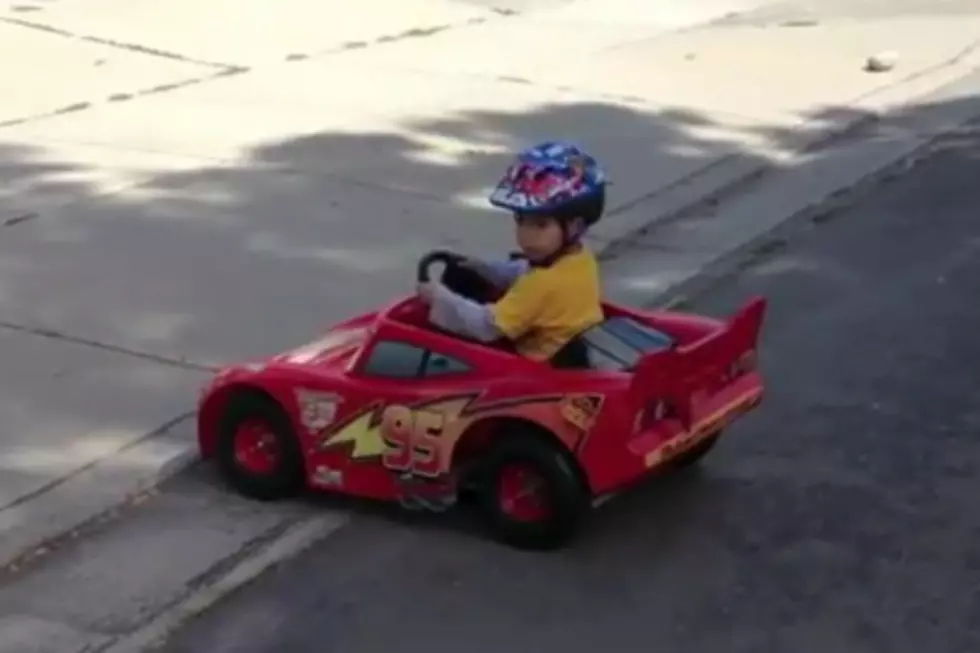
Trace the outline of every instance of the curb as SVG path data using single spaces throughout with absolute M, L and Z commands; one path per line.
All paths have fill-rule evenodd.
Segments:
M 939 141 L 980 120 L 980 97 L 974 95 L 971 101 L 960 106 L 944 107 L 941 103 L 946 97 L 969 97 L 960 92 L 964 86 L 980 86 L 980 66 L 922 98 L 932 98 L 931 106 L 914 122 L 929 126 L 938 120 L 929 111 L 939 114 L 949 111 L 955 114 L 940 121 L 939 129 L 909 130 L 912 134 L 892 142 L 893 151 L 880 156 L 881 160 L 857 174 L 851 173 L 848 181 L 832 185 L 809 196 L 799 195 L 797 205 L 785 212 L 767 217 L 768 225 L 727 248 L 709 255 L 696 269 L 677 278 L 658 291 L 652 292 L 642 307 L 683 310 L 686 305 L 721 282 L 764 257 L 777 251 L 792 237 L 812 225 L 818 225 L 828 221 L 838 212 L 854 204 L 883 182 L 904 174 L 923 158 L 931 154 Z M 801 173 L 799 169 L 771 169 L 774 177 L 782 176 L 787 183 L 771 183 L 749 191 L 734 201 L 728 209 L 732 214 L 751 205 L 764 205 L 793 182 L 792 177 L 819 177 L 812 170 Z M 844 146 L 836 153 L 812 165 L 830 169 L 837 167 L 846 169 L 846 160 L 856 150 L 873 148 L 877 140 L 871 135 Z M 657 227 L 669 228 L 669 222 L 652 225 L 654 239 Z M 887 124 L 887 115 L 874 123 Z M 722 219 L 725 209 L 715 211 Z
M 54 525 L 48 530 L 43 524 L 24 534 L 10 536 L 15 546 L 0 547 L 0 572 L 15 572 L 38 562 L 67 543 L 115 519 L 130 506 L 138 504 L 164 482 L 187 469 L 198 460 L 196 442 L 172 436 L 173 432 L 193 419 L 197 413 L 190 412 L 179 415 L 112 454 L 84 466 L 23 503 L 24 506 L 39 505 L 43 517 L 42 522 Z M 74 485 L 92 483 L 90 476 L 125 467 L 126 458 L 133 455 L 138 459 L 147 449 L 152 453 L 162 447 L 167 457 L 159 466 L 142 474 L 137 473 L 120 481 L 122 488 L 106 503 L 99 503 L 99 491 L 86 503 L 69 507 L 64 506 L 64 496 L 86 496 L 84 491 L 76 492 Z
M 650 193 L 629 200 L 610 209 L 607 218 L 640 209 L 646 204 L 658 202 L 667 206 L 638 226 L 627 227 L 622 233 L 610 237 L 596 236 L 593 241 L 598 258 L 603 261 L 615 258 L 631 248 L 632 242 L 650 234 L 655 229 L 713 210 L 726 201 L 743 195 L 791 162 L 837 147 L 843 147 L 860 139 L 861 133 L 926 98 L 942 94 L 943 90 L 964 80 L 980 69 L 980 40 L 967 46 L 947 61 L 913 71 L 889 84 L 855 98 L 846 108 L 862 115 L 842 125 L 822 129 L 790 153 L 782 155 L 787 161 L 772 159 L 763 162 L 735 153 L 709 163 L 688 175 Z M 688 187 L 706 176 L 720 174 L 724 178 L 704 194 Z M 796 128 L 804 132 L 811 125 L 818 124 L 818 120 L 803 120 Z M 682 193 L 680 198 L 671 198 L 674 193 Z
M 152 487 L 159 486 L 171 478 L 187 470 L 194 464 L 199 461 L 199 452 L 196 442 L 188 442 L 186 447 L 179 451 L 170 459 L 165 463 L 159 467 L 157 471 L 153 474 L 153 480 L 150 482 Z
M 856 180 L 852 186 L 842 188 L 783 218 L 781 222 L 768 231 L 751 238 L 713 260 L 699 272 L 669 286 L 642 307 L 649 309 L 683 310 L 692 302 L 718 284 L 782 248 L 791 237 L 803 231 L 810 224 L 820 224 L 832 215 L 852 205 L 884 181 L 894 176 L 899 176 L 912 167 L 916 161 L 928 154 L 933 145 L 931 141 L 918 146 L 883 168 L 879 168 Z M 974 118 L 980 117 L 979 112 Z

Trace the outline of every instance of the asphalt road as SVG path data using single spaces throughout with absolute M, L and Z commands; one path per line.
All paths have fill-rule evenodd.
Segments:
M 845 210 L 833 214 L 712 292 L 695 308 L 712 313 L 728 312 L 749 295 L 762 292 L 772 300 L 763 360 L 771 390 L 764 408 L 731 432 L 698 472 L 654 483 L 603 508 L 586 538 L 574 549 L 551 555 L 521 554 L 485 541 L 463 523 L 419 522 L 361 511 L 351 524 L 303 556 L 261 578 L 184 629 L 166 648 L 167 653 L 350 653 L 422 651 L 427 653 L 653 651 L 966 653 L 980 650 L 980 493 L 980 337 L 980 225 L 977 221 L 980 132 L 956 136 L 903 177 L 882 185 Z

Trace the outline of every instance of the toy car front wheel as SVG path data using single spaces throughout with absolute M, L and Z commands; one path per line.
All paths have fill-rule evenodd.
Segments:
M 285 498 L 296 495 L 302 490 L 305 480 L 302 455 L 287 416 L 273 400 L 255 395 L 242 395 L 230 401 L 219 427 L 217 462 L 222 475 L 235 490 L 248 497 L 265 501 Z
M 484 462 L 479 490 L 480 501 L 492 533 L 500 540 L 516 548 L 541 550 L 561 547 L 575 536 L 589 507 L 587 491 L 566 454 L 554 445 L 528 434 L 504 439 L 492 446 Z

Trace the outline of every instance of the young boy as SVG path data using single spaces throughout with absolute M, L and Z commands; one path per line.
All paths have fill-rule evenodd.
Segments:
M 536 360 L 548 360 L 575 336 L 602 320 L 598 266 L 595 256 L 580 242 L 586 230 L 601 218 L 605 201 L 605 176 L 595 159 L 569 143 L 546 142 L 522 151 L 498 184 L 488 200 L 495 206 L 512 210 L 516 224 L 516 239 L 525 260 L 490 262 L 467 260 L 463 264 L 508 291 L 494 304 L 484 305 L 454 293 L 440 283 L 420 284 L 419 295 L 430 304 L 430 321 L 442 328 L 485 342 L 506 338 L 513 343 L 520 354 Z

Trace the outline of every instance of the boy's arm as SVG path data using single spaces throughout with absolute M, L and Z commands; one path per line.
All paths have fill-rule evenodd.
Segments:
M 519 279 L 504 295 L 499 301 L 488 307 L 495 326 L 504 336 L 513 341 L 517 340 L 534 329 L 538 322 L 543 308 L 548 301 L 547 290 L 540 280 L 529 276 L 524 276 Z
M 468 259 L 469 266 L 498 287 L 509 288 L 521 276 L 528 271 L 528 262 L 522 259 L 511 260 L 486 261 L 478 259 Z
M 512 286 L 495 305 L 483 305 L 456 294 L 438 283 L 433 284 L 429 317 L 432 323 L 444 329 L 485 342 L 491 342 L 502 337 L 516 340 L 532 329 L 539 315 L 544 298 L 539 284 L 523 282 Z
M 432 283 L 432 294 L 430 300 L 429 320 L 440 328 L 484 342 L 491 342 L 500 338 L 502 334 L 496 326 L 489 306 L 470 300 L 449 290 L 440 283 Z

